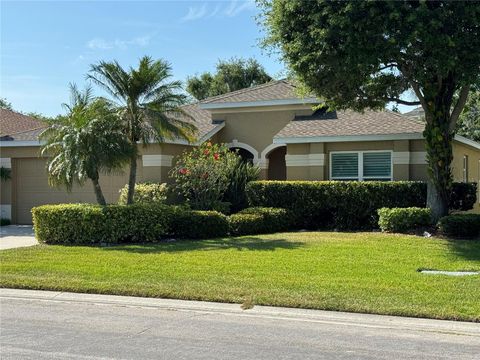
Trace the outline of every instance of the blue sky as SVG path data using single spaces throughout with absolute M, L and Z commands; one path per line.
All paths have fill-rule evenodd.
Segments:
M 61 103 L 68 101 L 68 83 L 73 82 L 83 86 L 89 65 L 98 61 L 115 59 L 125 66 L 135 65 L 140 57 L 144 55 L 166 59 L 172 64 L 174 77 L 184 81 L 188 75 L 213 70 L 218 59 L 225 59 L 235 56 L 257 58 L 273 76 L 278 75 L 285 67 L 275 58 L 263 53 L 256 44 L 262 35 L 254 17 L 258 11 L 252 1 L 94 1 L 37 1 L 33 2 L 1 0 L 1 73 L 0 96 L 11 102 L 15 109 L 26 112 L 33 111 L 49 115 L 55 115 L 61 112 Z

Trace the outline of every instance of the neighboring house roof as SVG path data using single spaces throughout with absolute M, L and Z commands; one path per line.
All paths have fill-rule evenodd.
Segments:
M 200 102 L 200 107 L 204 109 L 217 109 L 232 107 L 258 106 L 289 104 L 318 103 L 318 99 L 314 97 L 307 97 L 303 98 L 299 97 L 297 87 L 292 83 L 285 80 L 278 80 L 276 81 L 271 81 L 267 83 L 235 91 L 205 99 Z
M 403 114 L 405 116 L 416 118 L 420 118 L 424 117 L 424 111 L 422 107 L 418 107 L 413 110 Z
M 347 110 L 329 113 L 322 118 L 314 118 L 302 117 L 292 121 L 275 135 L 275 139 L 306 138 L 320 137 L 326 142 L 330 138 L 368 135 L 369 136 L 408 134 L 421 134 L 424 128 L 423 124 L 397 113 L 390 111 L 380 111 L 366 110 L 362 113 Z
M 45 123 L 37 119 L 20 113 L 5 109 L 0 109 L 0 140 L 4 141 L 13 140 L 37 140 L 39 133 L 46 127 Z

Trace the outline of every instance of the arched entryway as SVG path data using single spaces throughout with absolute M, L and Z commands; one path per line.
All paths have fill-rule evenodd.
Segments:
M 286 146 L 281 146 L 274 149 L 267 154 L 266 155 L 266 159 L 268 159 L 268 163 L 267 180 L 286 180 L 286 163 L 285 159 L 286 151 Z
M 228 148 L 232 150 L 232 151 L 236 151 L 245 161 L 249 161 L 254 164 L 257 164 L 259 160 L 259 155 L 257 150 L 251 146 L 245 143 L 242 143 L 235 139 L 232 142 L 227 144 Z
M 230 150 L 233 151 L 239 155 L 240 155 L 243 161 L 253 163 L 254 158 L 254 154 L 253 154 L 249 151 L 243 148 L 233 147 L 231 147 Z

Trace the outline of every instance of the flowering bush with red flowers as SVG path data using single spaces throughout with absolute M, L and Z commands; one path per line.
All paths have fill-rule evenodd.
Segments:
M 171 171 L 170 175 L 175 181 L 174 186 L 176 190 L 191 208 L 199 210 L 216 210 L 224 212 L 228 211 L 228 204 L 223 203 L 222 199 L 230 184 L 230 174 L 239 161 L 239 156 L 230 150 L 223 144 L 214 144 L 207 142 L 202 145 L 182 154 Z

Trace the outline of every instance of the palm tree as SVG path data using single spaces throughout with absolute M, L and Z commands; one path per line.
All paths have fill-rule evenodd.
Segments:
M 130 158 L 132 151 L 131 145 L 124 137 L 121 119 L 109 103 L 102 99 L 94 99 L 92 95 L 92 89 L 88 87 L 83 92 L 79 91 L 75 85 L 70 85 L 71 97 L 71 104 L 63 104 L 67 111 L 67 115 L 59 117 L 50 121 L 50 126 L 40 134 L 40 138 L 45 142 L 41 151 L 43 155 L 48 155 L 47 168 L 49 175 L 49 184 L 56 186 L 65 186 L 69 192 L 75 183 L 83 185 L 88 178 L 92 181 L 93 186 L 97 201 L 101 205 L 107 205 L 99 181 L 99 173 L 107 173 L 122 169 Z
M 167 140 L 182 139 L 192 141 L 195 128 L 188 120 L 180 107 L 186 102 L 187 96 L 181 93 L 181 83 L 177 81 L 169 81 L 171 74 L 171 66 L 163 60 L 154 60 L 146 55 L 140 61 L 137 69 L 131 68 L 124 70 L 118 62 L 102 62 L 91 66 L 90 72 L 87 77 L 106 91 L 111 97 L 110 101 L 114 104 L 121 113 L 124 124 L 124 132 L 135 149 L 130 160 L 130 172 L 127 199 L 127 204 L 133 203 L 136 179 L 138 148 L 137 144 L 141 142 L 146 145 L 153 141 L 161 143 Z

